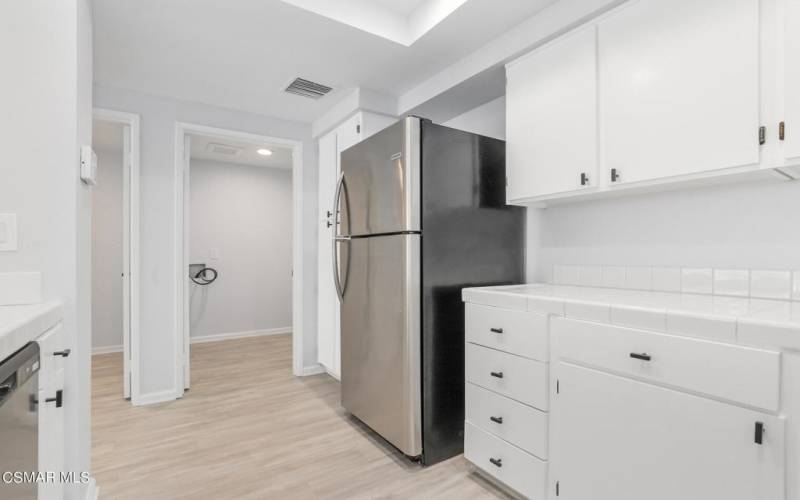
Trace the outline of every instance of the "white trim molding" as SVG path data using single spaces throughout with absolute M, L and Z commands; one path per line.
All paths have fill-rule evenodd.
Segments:
M 309 376 L 327 373 L 326 369 L 322 365 L 318 363 L 316 364 L 304 367 L 303 371 L 302 376 Z
M 303 267 L 304 246 L 302 217 L 304 212 L 303 193 L 304 178 L 303 167 L 303 143 L 299 140 L 258 135 L 253 133 L 182 122 L 175 122 L 174 149 L 175 203 L 174 209 L 175 245 L 175 295 L 174 300 L 175 322 L 174 329 L 175 369 L 173 398 L 180 398 L 189 385 L 188 354 L 190 339 L 188 316 L 189 307 L 188 280 L 188 209 L 190 164 L 186 160 L 184 152 L 186 137 L 195 134 L 233 139 L 241 141 L 282 145 L 292 149 L 293 219 L 293 243 L 292 247 L 293 261 L 292 312 L 292 364 L 294 376 L 302 376 L 304 372 L 303 289 L 304 272 Z
M 92 356 L 99 355 L 123 352 L 123 345 L 119 345 L 101 346 L 97 347 L 93 347 L 91 352 Z
M 95 477 L 90 477 L 87 487 L 85 491 L 85 500 L 99 500 L 100 496 L 100 489 L 96 482 Z
M 237 339 L 251 338 L 255 337 L 288 334 L 292 333 L 292 327 L 280 327 L 282 328 L 277 328 L 257 330 L 236 332 L 223 333 L 206 335 L 191 337 L 190 342 L 193 344 L 214 342 Z
M 126 206 L 128 226 L 125 236 L 127 253 L 127 285 L 125 289 L 127 295 L 126 306 L 128 319 L 125 324 L 129 335 L 123 335 L 123 351 L 127 347 L 128 352 L 124 362 L 123 393 L 134 405 L 141 394 L 139 362 L 140 346 L 140 199 L 140 150 L 141 120 L 138 114 L 102 108 L 93 108 L 93 119 L 121 124 L 127 127 L 129 133 L 126 141 L 129 147 L 129 159 L 126 195 Z

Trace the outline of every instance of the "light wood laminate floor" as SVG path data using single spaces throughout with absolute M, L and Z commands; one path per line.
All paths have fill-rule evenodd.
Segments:
M 192 389 L 179 401 L 144 407 L 134 407 L 122 398 L 122 359 L 120 354 L 93 356 L 92 428 L 93 432 L 92 466 L 103 499 L 332 499 L 418 498 L 465 499 L 508 498 L 505 494 L 474 472 L 461 456 L 425 469 L 410 462 L 357 421 L 345 413 L 339 403 L 339 383 L 325 374 L 297 379 L 291 375 L 291 339 L 289 334 L 192 345 Z

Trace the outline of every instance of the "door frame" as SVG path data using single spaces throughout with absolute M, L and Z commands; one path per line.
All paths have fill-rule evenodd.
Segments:
M 134 405 L 139 404 L 141 392 L 139 367 L 140 339 L 140 118 L 138 114 L 102 108 L 93 108 L 93 120 L 109 122 L 123 125 L 125 129 L 124 143 L 127 150 L 128 163 L 123 162 L 123 211 L 124 225 L 127 230 L 123 231 L 123 395 Z M 123 159 L 127 155 L 123 152 Z
M 292 198 L 293 202 L 292 241 L 293 270 L 292 277 L 292 366 L 294 376 L 304 376 L 303 285 L 303 194 L 303 143 L 299 140 L 254 134 L 247 132 L 176 121 L 174 142 L 175 212 L 175 251 L 174 260 L 176 273 L 174 277 L 175 289 L 174 303 L 175 321 L 174 334 L 175 362 L 175 381 L 176 397 L 181 397 L 190 384 L 189 357 L 190 323 L 188 319 L 190 304 L 188 276 L 189 262 L 189 229 L 188 216 L 190 168 L 185 151 L 186 138 L 192 134 L 207 135 L 246 142 L 267 143 L 292 148 Z

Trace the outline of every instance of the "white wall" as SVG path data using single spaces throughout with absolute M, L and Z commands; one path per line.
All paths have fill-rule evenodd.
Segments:
M 91 143 L 92 64 L 91 7 L 89 0 L 62 0 L 56 1 L 0 2 L 0 60 L 5 71 L 0 83 L 0 147 L 3 153 L 0 169 L 0 212 L 18 213 L 19 245 L 18 252 L 0 253 L 0 271 L 42 271 L 45 299 L 60 299 L 63 303 L 65 339 L 72 352 L 65 365 L 65 463 L 68 470 L 88 471 L 90 467 L 90 353 L 91 331 L 90 306 L 91 212 L 90 191 L 78 181 L 79 145 Z M 67 499 L 84 499 L 86 485 L 67 485 Z
M 505 135 L 506 126 L 505 119 L 506 115 L 505 110 L 505 96 L 504 96 L 472 109 L 441 124 L 442 125 L 479 134 L 498 139 L 505 140 Z
M 304 185 L 303 241 L 304 272 L 304 360 L 308 367 L 316 366 L 316 275 L 313 271 L 316 267 L 316 149 L 311 137 L 310 125 L 194 103 L 163 98 L 125 90 L 95 86 L 95 106 L 141 114 L 141 160 L 141 315 L 140 376 L 141 392 L 144 397 L 167 399 L 180 389 L 176 379 L 175 330 L 176 326 L 174 277 L 177 271 L 174 257 L 176 240 L 174 223 L 176 183 L 174 172 L 175 123 L 177 121 L 303 141 Z
M 219 278 L 209 286 L 191 285 L 191 334 L 193 338 L 219 334 L 289 328 L 292 322 L 292 169 L 271 168 L 192 159 L 190 181 L 190 262 L 203 262 L 219 271 Z
M 543 209 L 530 208 L 527 213 L 526 264 L 527 282 L 550 280 L 554 264 L 682 266 L 695 267 L 767 269 L 800 269 L 800 231 L 796 220 L 800 209 L 800 182 L 769 181 L 677 190 L 554 206 Z M 443 124 L 502 139 L 505 137 L 505 98 L 500 98 L 467 112 Z
M 96 150 L 98 158 L 98 182 L 92 192 L 92 348 L 121 348 L 123 341 L 123 289 L 121 276 L 123 271 L 123 155 L 122 149 L 116 150 Z M 124 128 L 120 125 L 114 128 L 122 135 Z
M 547 208 L 540 213 L 538 241 L 534 242 L 528 252 L 537 263 L 536 279 L 550 279 L 553 264 L 613 265 L 617 264 L 727 268 L 780 269 L 800 269 L 800 230 L 797 220 L 800 209 L 800 182 L 767 181 L 656 193 Z

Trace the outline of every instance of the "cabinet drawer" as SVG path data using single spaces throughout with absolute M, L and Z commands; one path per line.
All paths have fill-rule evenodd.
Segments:
M 469 423 L 465 423 L 465 458 L 504 484 L 533 500 L 541 500 L 545 499 L 547 475 L 547 463 L 502 440 Z
M 548 414 L 544 412 L 484 389 L 471 383 L 467 383 L 465 391 L 465 417 L 468 422 L 503 439 L 516 446 L 542 459 L 548 459 Z
M 466 341 L 478 344 L 522 356 L 542 361 L 549 361 L 548 328 L 548 319 L 546 315 L 473 304 L 466 304 Z
M 773 412 L 779 409 L 780 352 L 771 351 L 709 341 L 648 332 L 632 329 L 560 318 L 554 318 L 553 323 L 553 334 L 561 358 L 627 375 L 732 401 Z
M 548 364 L 469 343 L 466 348 L 465 372 L 467 381 L 509 397 L 523 403 L 542 410 L 548 410 Z

